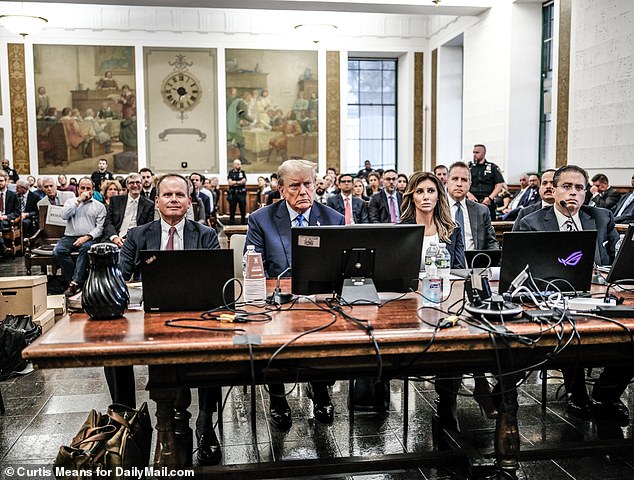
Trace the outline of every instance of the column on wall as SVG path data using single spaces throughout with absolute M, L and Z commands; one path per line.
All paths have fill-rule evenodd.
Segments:
M 327 51 L 326 54 L 326 168 L 334 168 L 339 172 L 341 163 L 341 136 L 340 85 L 340 51 Z
M 413 101 L 414 105 L 413 140 L 413 149 L 414 153 L 413 164 L 413 171 L 419 171 L 423 170 L 424 144 L 424 88 L 424 52 L 414 52 L 414 94 Z
M 13 167 L 20 174 L 30 174 L 28 131 L 27 98 L 26 91 L 25 60 L 24 45 L 19 44 L 9 43 L 7 46 L 8 53 L 10 105 L 12 136 Z

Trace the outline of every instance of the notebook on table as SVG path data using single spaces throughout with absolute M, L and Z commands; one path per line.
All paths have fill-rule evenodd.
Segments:
M 207 250 L 141 250 L 141 274 L 143 293 L 143 303 L 145 312 L 193 311 L 202 311 L 225 305 L 223 297 L 223 286 L 234 277 L 233 262 L 233 253 L 232 249 Z M 228 303 L 234 302 L 234 287 L 232 281 L 225 289 L 225 296 Z
M 589 292 L 591 285 L 597 232 L 593 230 L 586 231 L 520 232 L 508 232 L 504 234 L 500 274 L 499 293 L 507 292 L 516 276 L 528 265 L 532 276 L 535 280 L 539 291 Z

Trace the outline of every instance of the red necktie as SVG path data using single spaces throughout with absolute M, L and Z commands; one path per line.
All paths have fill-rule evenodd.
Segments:
M 0 191 L 0 212 L 3 213 L 4 213 L 4 195 L 2 191 Z
M 169 230 L 169 235 L 165 250 L 174 250 L 174 236 L 176 229 L 176 228 L 172 226 Z
M 350 198 L 346 196 L 345 201 L 345 224 L 348 225 L 352 223 L 352 211 L 351 207 Z

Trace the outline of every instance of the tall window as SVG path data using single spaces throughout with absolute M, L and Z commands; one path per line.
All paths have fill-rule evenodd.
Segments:
M 552 102 L 553 53 L 554 2 L 551 0 L 543 4 L 542 13 L 542 34 L 541 89 L 540 139 L 539 154 L 539 169 L 544 170 L 549 163 L 550 153 Z
M 396 147 L 397 117 L 397 59 L 350 58 L 348 62 L 347 144 L 347 171 L 354 172 L 362 168 L 365 160 L 370 160 L 372 168 L 397 168 Z

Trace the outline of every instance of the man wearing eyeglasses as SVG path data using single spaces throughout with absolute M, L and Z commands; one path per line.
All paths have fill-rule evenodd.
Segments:
M 615 229 L 614 217 L 611 211 L 601 208 L 583 205 L 588 177 L 586 170 L 574 165 L 568 165 L 557 170 L 553 175 L 554 197 L 554 206 L 543 208 L 519 220 L 519 231 L 562 231 L 597 230 L 597 241 L 595 253 L 595 263 L 602 265 L 611 264 L 614 259 L 615 246 L 619 236 Z M 629 418 L 629 412 L 626 406 L 621 402 L 620 397 L 634 374 L 632 367 L 606 367 L 596 382 L 592 392 L 593 402 L 589 399 L 585 385 L 584 369 L 563 369 L 564 382 L 568 396 L 566 412 L 579 417 L 586 417 L 593 415 L 611 420 L 621 425 L 627 425 Z
M 353 178 L 351 174 L 341 174 L 338 181 L 339 193 L 328 198 L 327 205 L 342 214 L 344 217 L 346 225 L 353 224 L 369 223 L 369 217 L 365 202 L 359 198 L 353 195 Z
M 383 175 L 383 189 L 372 196 L 369 205 L 369 215 L 370 223 L 398 223 L 400 216 L 400 208 L 403 198 L 402 194 L 396 190 L 397 172 L 393 169 L 386 169 Z
M 132 173 L 127 177 L 126 182 L 128 193 L 127 195 L 118 195 L 111 198 L 104 225 L 104 232 L 103 239 L 108 240 L 114 243 L 120 248 L 122 247 L 129 230 L 137 226 L 151 222 L 154 217 L 154 203 L 141 194 L 142 186 L 142 179 L 140 174 Z
M 267 277 L 272 278 L 281 274 L 291 267 L 291 227 L 305 226 L 344 225 L 344 216 L 329 207 L 314 201 L 316 178 L 315 165 L 310 161 L 294 159 L 282 163 L 278 171 L 278 184 L 282 200 L 260 209 L 250 215 L 248 221 L 248 229 L 245 246 L 254 245 L 256 252 L 261 252 Z M 280 430 L 289 430 L 292 424 L 291 411 L 286 398 L 283 384 L 273 384 L 268 386 L 271 397 L 270 408 L 270 420 Z M 310 386 L 309 395 L 313 400 L 313 411 L 315 419 L 324 424 L 332 423 L 334 416 L 334 408 L 330 399 L 327 382 L 312 382 Z M 285 275 L 290 276 L 289 270 Z

